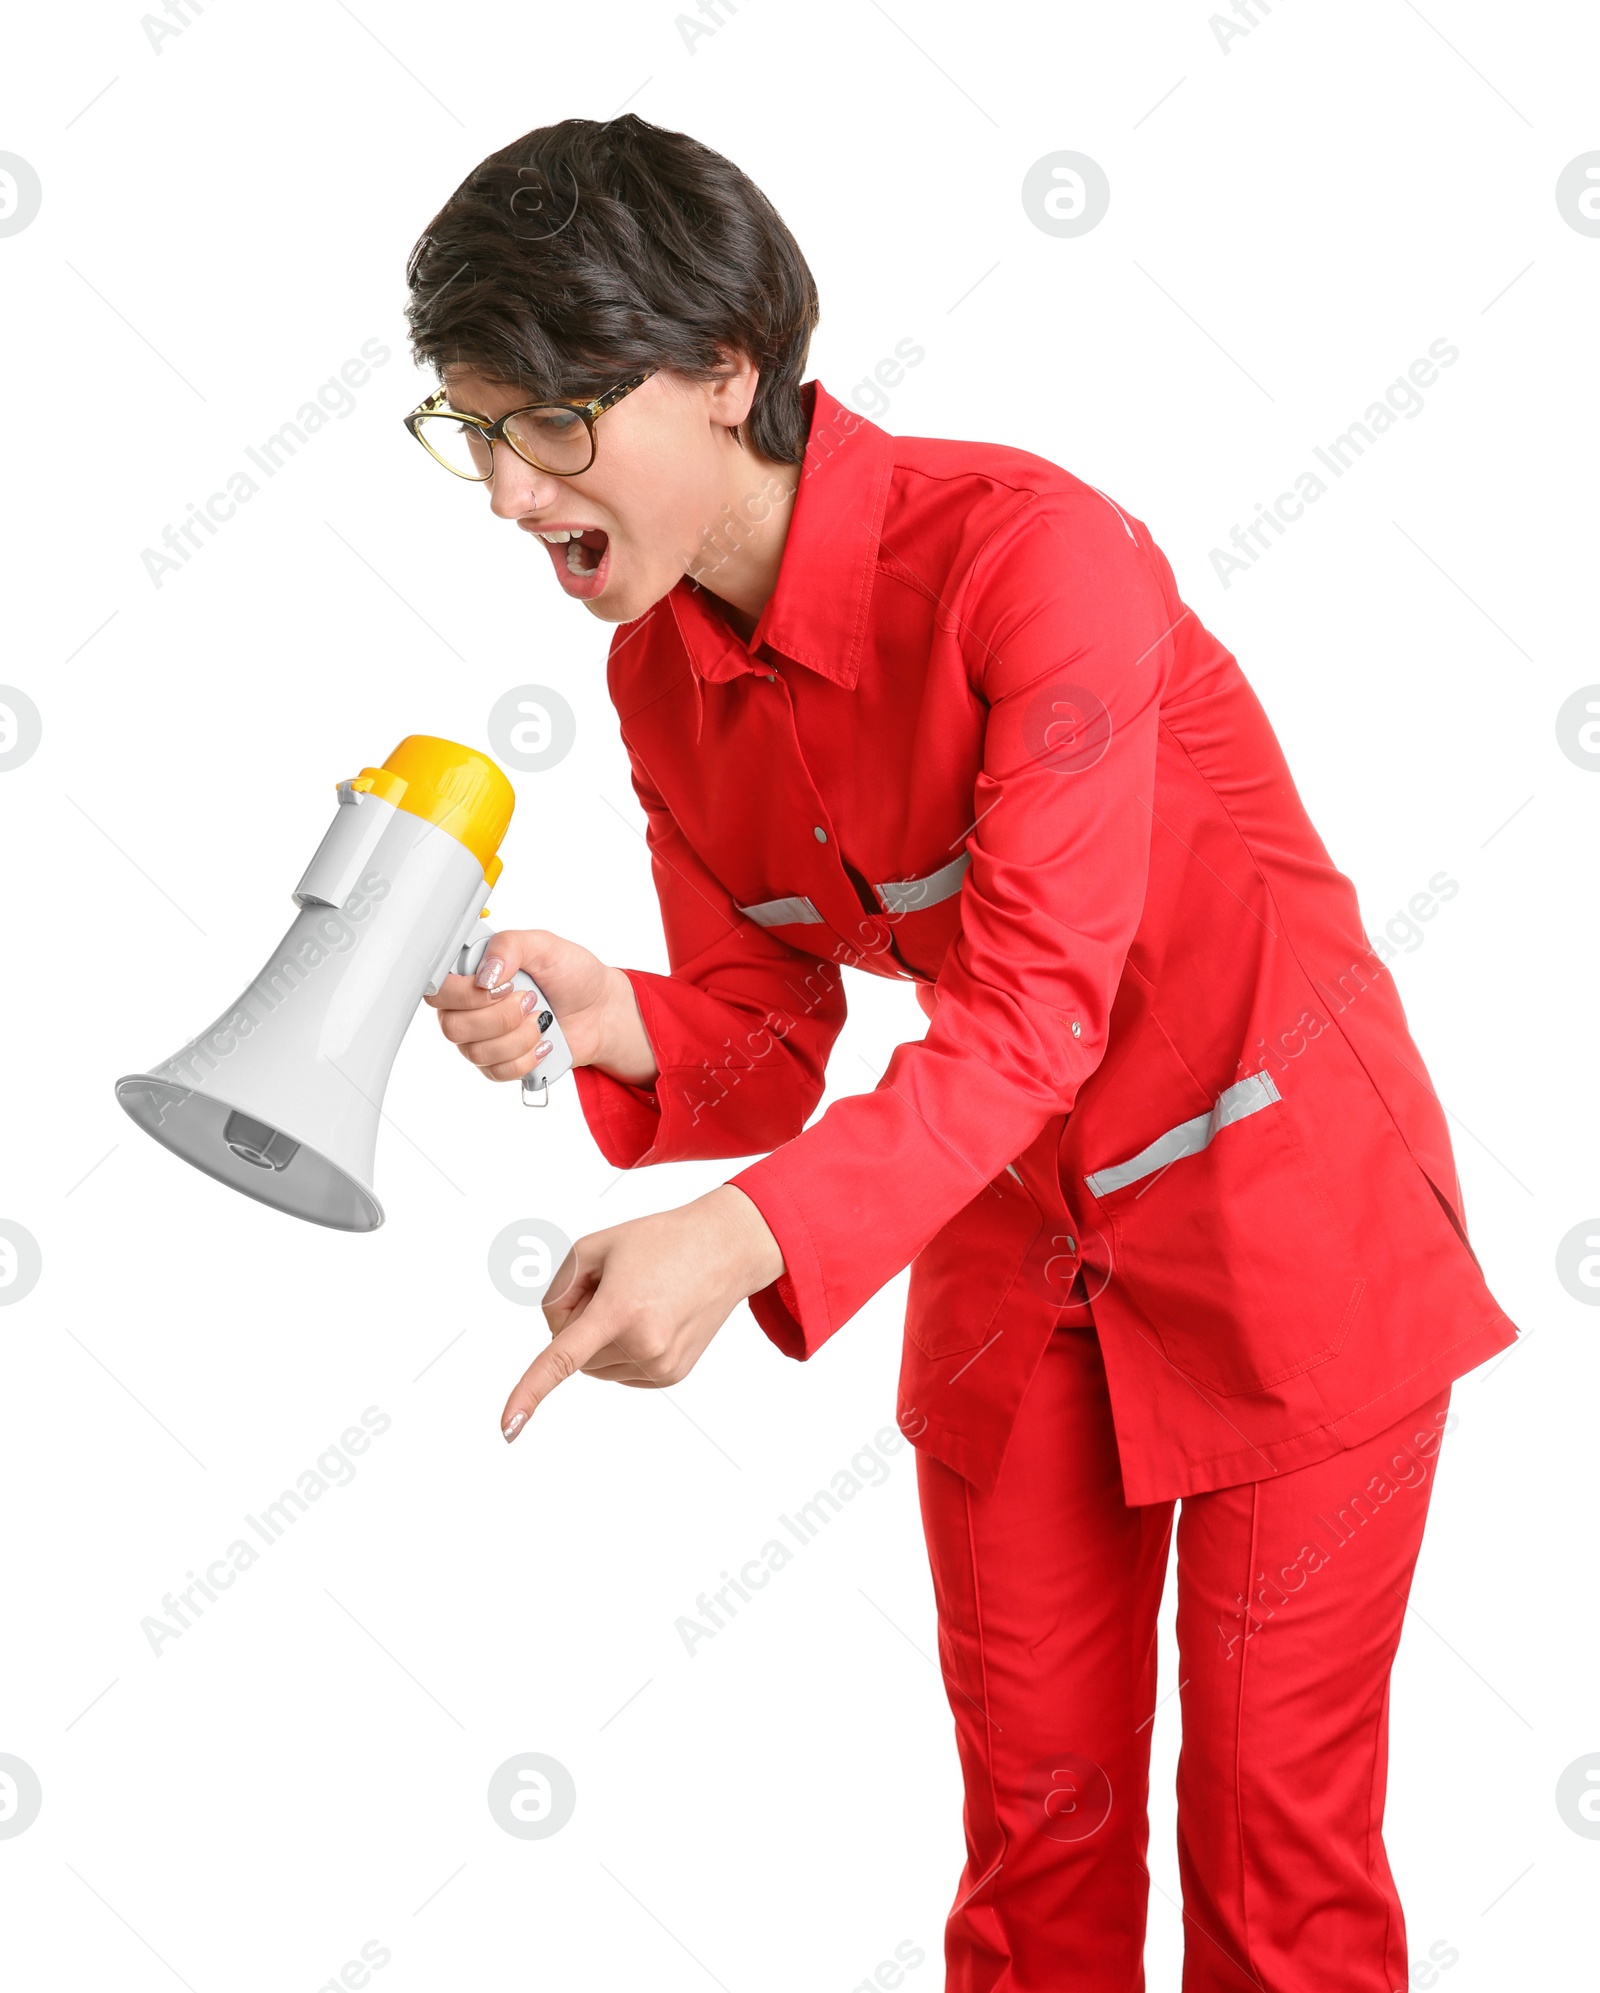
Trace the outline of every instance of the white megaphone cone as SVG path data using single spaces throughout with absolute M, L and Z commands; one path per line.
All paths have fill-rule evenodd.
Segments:
M 292 897 L 301 911 L 257 977 L 227 1011 L 156 1070 L 115 1083 L 121 1106 L 156 1140 L 205 1173 L 260 1201 L 312 1222 L 350 1231 L 372 1231 L 385 1220 L 371 1184 L 382 1099 L 399 1045 L 423 995 L 436 993 L 448 973 L 475 973 L 491 930 L 481 914 L 502 865 L 497 852 L 514 807 L 512 787 L 496 763 L 469 748 L 428 736 L 409 736 L 384 763 L 338 785 L 339 810 Z M 538 1021 L 553 1049 L 522 1084 L 524 1101 L 543 1105 L 548 1084 L 571 1068 L 571 1056 L 548 1003 L 540 996 Z M 533 980 L 519 970 L 512 986 L 533 990 Z

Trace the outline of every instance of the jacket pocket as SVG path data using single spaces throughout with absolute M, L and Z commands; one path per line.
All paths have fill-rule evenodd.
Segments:
M 991 1332 L 1044 1225 L 1044 1213 L 1009 1167 L 955 1215 L 912 1262 L 905 1333 L 928 1357 L 939 1358 L 981 1347 Z
M 1182 1374 L 1224 1397 L 1263 1391 L 1330 1360 L 1339 1351 L 1368 1286 L 1294 1123 L 1295 1107 L 1264 1070 L 1220 1091 L 1208 1109 L 1176 1119 L 1139 1153 L 1106 1163 L 1085 1177 L 1111 1234 L 1113 1277 L 1150 1325 L 1168 1358 Z

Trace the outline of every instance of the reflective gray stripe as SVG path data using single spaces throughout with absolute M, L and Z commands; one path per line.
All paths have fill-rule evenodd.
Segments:
M 896 914 L 936 904 L 957 894 L 970 861 L 970 853 L 963 852 L 956 860 L 925 878 L 879 884 L 875 888 L 886 910 Z
M 746 906 L 739 906 L 737 910 L 760 926 L 769 927 L 786 924 L 820 924 L 823 918 L 808 897 L 792 896 Z
M 1176 1160 L 1203 1150 L 1222 1128 L 1282 1099 L 1269 1074 L 1264 1070 L 1232 1085 L 1220 1094 L 1212 1109 L 1166 1131 L 1132 1159 L 1084 1177 L 1091 1192 L 1098 1197 L 1134 1182 Z

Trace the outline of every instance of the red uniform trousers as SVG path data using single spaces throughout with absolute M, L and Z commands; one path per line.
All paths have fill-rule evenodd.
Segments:
M 1087 1303 L 1058 1326 L 1022 1403 L 997 1485 L 987 1496 L 932 1455 L 918 1452 L 919 1491 L 938 1608 L 940 1652 L 964 1776 L 967 1859 L 946 1931 L 947 1993 L 1139 1993 L 1143 1986 L 1149 1749 L 1156 1698 L 1157 1615 L 1166 1573 L 1174 1504 L 1125 1505 L 1105 1377 Z M 1389 1993 L 1408 1984 L 1404 1921 L 1382 1843 L 1389 1681 L 1430 1494 L 1448 1387 L 1379 1436 L 1294 1472 L 1184 1498 L 1178 1522 L 1178 1631 L 1182 1740 L 1177 1786 L 1187 1993 Z

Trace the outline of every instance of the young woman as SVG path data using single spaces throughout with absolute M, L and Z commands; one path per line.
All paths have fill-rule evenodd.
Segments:
M 1446 1122 L 1348 882 L 1310 824 L 1269 723 L 1233 657 L 1184 604 L 1148 529 L 1102 493 L 1038 456 L 980 442 L 893 438 L 801 377 L 818 306 L 809 269 L 774 208 L 729 161 L 631 116 L 538 129 L 479 165 L 428 227 L 409 266 L 412 343 L 442 387 L 407 420 L 445 467 L 481 483 L 493 513 L 544 546 L 558 586 L 613 630 L 608 679 L 648 830 L 672 973 L 623 971 L 549 932 L 499 933 L 475 985 L 453 978 L 435 1000 L 446 1036 L 492 1080 L 516 1080 L 542 1055 L 537 1022 L 507 980 L 526 967 L 557 1009 L 594 1139 L 615 1166 L 771 1152 L 704 1198 L 581 1238 L 545 1306 L 553 1337 L 508 1400 L 506 1439 L 573 1370 L 647 1389 L 682 1380 L 740 1300 L 784 1353 L 805 1360 L 899 1269 L 912 1266 L 898 1420 L 913 1444 L 966 1795 L 967 1861 L 947 1927 L 948 1985 L 958 1993 L 1139 1987 L 1157 1614 L 1176 1502 L 1183 1741 L 1177 1793 L 1189 1988 L 1389 1993 L 1408 1979 L 1403 1920 L 1381 1842 L 1389 1682 L 1452 1381 L 1514 1339 L 1468 1244 Z M 845 1006 L 844 967 L 911 981 L 929 1022 L 869 1094 L 839 1100 L 808 1129 Z

